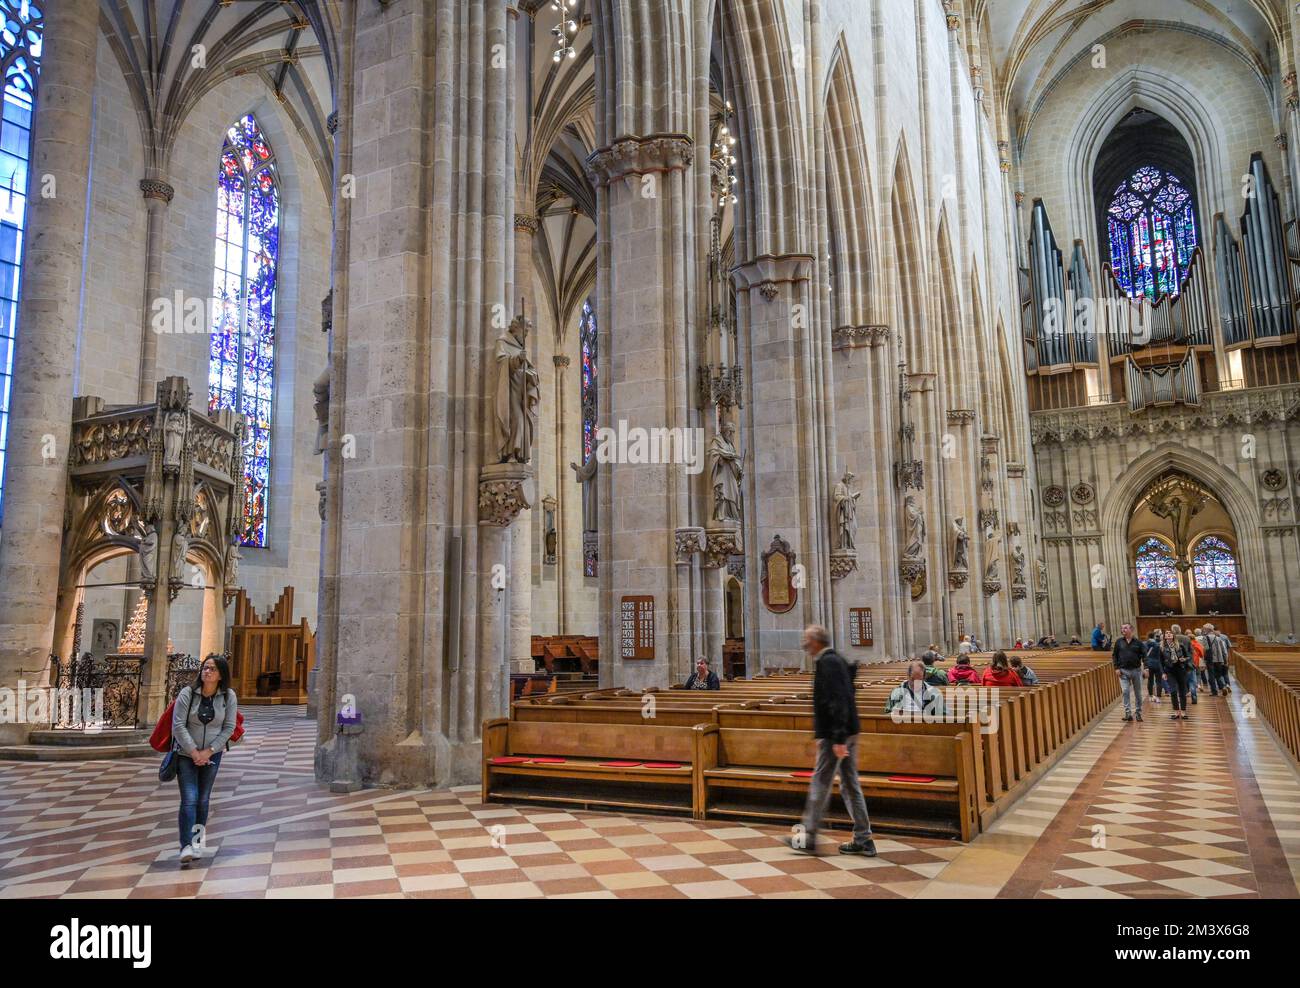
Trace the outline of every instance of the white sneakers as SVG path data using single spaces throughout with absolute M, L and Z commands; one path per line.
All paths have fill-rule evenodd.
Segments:
M 179 862 L 184 865 L 188 865 L 197 856 L 191 844 L 186 846 L 181 849 L 178 855 Z

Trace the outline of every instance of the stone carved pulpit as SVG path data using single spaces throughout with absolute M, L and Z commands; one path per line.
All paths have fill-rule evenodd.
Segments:
M 69 495 L 60 565 L 60 586 L 52 651 L 63 661 L 70 659 L 77 630 L 77 610 L 91 569 L 116 556 L 138 556 L 138 590 L 147 600 L 140 683 L 139 724 L 151 724 L 162 712 L 165 696 L 171 603 L 182 593 L 204 594 L 203 653 L 224 650 L 223 590 L 231 589 L 238 552 L 233 543 L 243 499 L 242 442 L 244 418 L 225 408 L 209 418 L 191 407 L 193 395 L 184 377 L 169 377 L 158 384 L 156 402 L 146 405 L 107 406 L 99 397 L 74 398 L 71 447 L 68 463 Z

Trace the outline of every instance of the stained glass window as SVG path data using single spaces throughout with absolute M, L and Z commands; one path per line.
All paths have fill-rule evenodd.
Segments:
M 1109 246 L 1112 270 L 1121 288 L 1131 297 L 1145 296 L 1152 300 L 1167 295 L 1178 295 L 1198 241 L 1195 212 L 1191 194 L 1176 175 L 1152 166 L 1143 166 L 1117 187 L 1108 209 Z
M 25 225 L 32 116 L 42 48 L 43 28 L 43 5 L 23 0 L 0 0 L 0 63 L 4 76 L 2 108 L 0 115 L 0 519 L 3 515 L 3 497 L 14 344 L 16 336 L 23 240 Z
M 244 503 L 238 540 L 243 546 L 266 546 L 274 372 L 275 293 L 279 242 L 279 204 L 275 158 L 253 115 L 242 117 L 227 133 L 219 163 L 214 286 L 214 312 L 209 365 L 209 410 L 231 407 L 247 416 L 248 424 L 244 447 Z
M 1238 589 L 1237 568 L 1234 554 L 1229 546 L 1221 539 L 1215 536 L 1206 536 L 1197 543 L 1192 556 L 1194 579 L 1194 586 L 1198 589 Z
M 596 381 L 597 335 L 595 315 L 589 298 L 583 305 L 580 323 L 582 431 L 584 463 L 594 454 L 596 422 Z
M 1137 585 L 1139 590 L 1167 590 L 1178 589 L 1178 580 L 1174 557 L 1171 548 L 1159 538 L 1151 537 L 1138 546 L 1136 553 L 1136 565 Z
M 587 299 L 583 304 L 580 321 L 579 332 L 581 355 L 581 394 L 583 461 L 585 465 L 595 453 L 597 397 L 596 383 L 597 377 L 597 324 L 591 300 Z M 596 576 L 596 560 L 589 554 L 584 552 L 584 574 L 590 577 Z

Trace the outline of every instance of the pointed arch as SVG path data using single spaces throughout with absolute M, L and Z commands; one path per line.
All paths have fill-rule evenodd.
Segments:
M 856 86 L 844 36 L 841 32 L 832 52 L 823 95 L 826 110 L 824 121 L 827 169 L 828 224 L 832 259 L 832 326 L 861 326 L 876 322 L 871 311 L 876 301 L 879 253 L 875 241 L 874 191 Z
M 809 211 L 803 122 L 796 74 L 791 61 L 791 40 L 784 6 L 775 0 L 717 0 L 726 60 L 725 70 L 734 93 L 744 206 L 736 224 L 744 259 L 809 252 L 801 237 Z
M 970 377 L 967 361 L 969 341 L 964 338 L 961 315 L 964 310 L 960 299 L 960 290 L 949 229 L 949 213 L 946 207 L 941 210 L 935 249 L 936 264 L 933 273 L 937 323 L 935 331 L 939 338 L 937 349 L 941 357 L 940 373 L 943 380 L 943 395 L 948 408 L 968 408 L 968 389 Z
M 920 249 L 922 242 L 920 220 L 917 208 L 905 138 L 901 137 L 895 157 L 890 197 L 891 209 L 891 232 L 890 271 L 896 306 L 896 319 L 908 364 L 914 369 L 933 367 L 933 353 L 926 330 L 925 305 L 922 293 L 927 283 L 925 253 Z

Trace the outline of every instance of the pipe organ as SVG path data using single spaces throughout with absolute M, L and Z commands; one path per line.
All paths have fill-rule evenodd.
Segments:
M 1040 368 L 1071 364 L 1062 258 L 1062 254 L 1057 244 L 1041 200 L 1034 200 L 1030 240 L 1030 282 L 1032 294 L 1031 317 L 1032 337 L 1036 343 L 1038 362 Z
M 1200 399 L 1196 355 L 1194 351 L 1188 351 L 1180 363 L 1157 367 L 1147 368 L 1140 367 L 1131 356 L 1126 357 L 1126 382 L 1130 410 L 1136 412 L 1148 407 L 1170 405 L 1179 402 L 1190 405 L 1200 405 Z
M 1109 346 L 1112 357 L 1119 357 L 1133 352 L 1133 348 L 1154 344 L 1168 344 L 1209 348 L 1213 346 L 1211 306 L 1203 253 L 1199 247 L 1194 250 L 1179 294 L 1163 296 L 1153 303 L 1144 296 L 1136 299 L 1127 296 L 1117 282 L 1109 265 L 1104 266 L 1110 303 L 1108 309 Z

